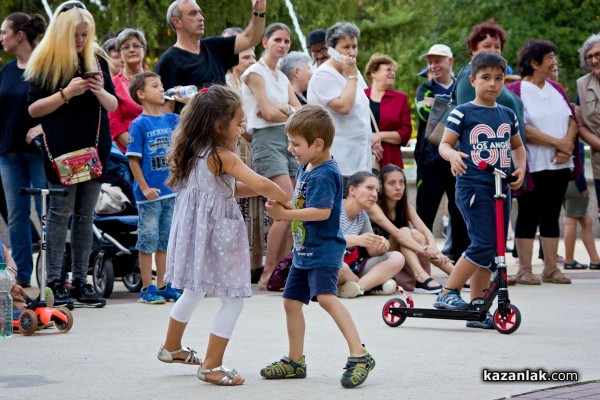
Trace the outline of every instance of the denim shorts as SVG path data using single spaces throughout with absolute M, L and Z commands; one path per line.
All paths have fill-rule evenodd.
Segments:
M 320 267 L 309 269 L 301 269 L 292 265 L 288 276 L 283 294 L 283 298 L 297 300 L 305 304 L 309 304 L 309 301 L 316 301 L 316 295 L 329 294 L 337 295 L 337 291 L 338 275 L 340 268 L 336 267 Z
M 175 201 L 175 196 L 145 203 L 138 203 L 138 239 L 136 245 L 137 250 L 144 253 L 151 254 L 159 250 L 165 252 L 167 251 L 168 243 L 173 212 Z
M 463 254 L 464 258 L 480 267 L 488 269 L 495 270 L 495 264 L 494 259 L 497 254 L 495 203 L 494 197 L 495 191 L 493 186 L 474 185 L 472 186 L 457 186 L 455 200 L 458 208 L 462 214 L 466 224 L 469 237 L 471 242 Z M 504 239 L 505 241 L 510 214 L 510 203 L 511 201 L 510 192 L 507 188 L 504 192 L 507 196 L 504 205 Z
M 284 128 L 284 124 L 263 128 L 255 129 L 253 133 L 252 148 L 252 164 L 254 169 L 258 174 L 268 178 L 280 175 L 284 175 L 295 176 L 298 169 L 298 163 L 294 156 L 288 150 L 288 140 Z

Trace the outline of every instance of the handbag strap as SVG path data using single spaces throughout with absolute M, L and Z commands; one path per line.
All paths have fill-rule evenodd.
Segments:
M 375 117 L 371 108 L 369 106 L 369 112 L 371 120 L 372 123 L 374 127 L 376 132 L 379 133 L 379 130 L 377 122 L 375 119 Z
M 101 116 L 102 106 L 99 101 L 98 123 L 95 141 L 95 147 L 97 150 L 99 143 L 99 139 L 101 124 Z M 42 131 L 43 135 L 42 134 L 43 138 L 44 146 L 48 155 L 48 158 L 51 163 L 54 163 L 54 158 L 51 154 L 50 150 L 47 143 L 46 134 L 44 130 Z M 99 71 L 101 71 L 100 65 L 97 56 L 95 56 L 96 61 Z

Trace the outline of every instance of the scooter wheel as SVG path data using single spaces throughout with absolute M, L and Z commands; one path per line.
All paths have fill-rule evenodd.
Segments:
M 384 321 L 388 326 L 393 327 L 398 327 L 406 320 L 406 316 L 396 314 L 392 312 L 392 308 L 407 308 L 406 303 L 402 299 L 398 298 L 394 298 L 387 301 L 384 306 L 382 312 L 382 316 Z
M 495 329 L 499 332 L 503 334 L 510 334 L 516 331 L 519 327 L 521 323 L 521 315 L 519 309 L 515 306 L 511 304 L 506 304 L 506 318 L 504 319 L 501 315 L 498 309 L 494 312 L 493 319 Z
M 73 324 L 73 317 L 71 311 L 65 307 L 61 307 L 56 309 L 58 311 L 62 313 L 67 318 L 66 322 L 56 317 L 52 316 L 52 321 L 54 322 L 55 326 L 60 333 L 66 333 L 72 328 Z
M 34 311 L 28 309 L 24 309 L 19 317 L 18 321 L 19 329 L 24 336 L 29 336 L 37 331 L 38 324 L 38 320 L 36 315 Z

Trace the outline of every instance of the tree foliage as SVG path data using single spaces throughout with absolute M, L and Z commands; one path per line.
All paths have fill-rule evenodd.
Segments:
M 455 72 L 469 61 L 465 41 L 473 25 L 493 18 L 507 30 L 508 40 L 503 55 L 516 70 L 518 51 L 529 38 L 551 39 L 558 47 L 558 54 L 561 64 L 561 82 L 573 97 L 576 78 L 582 75 L 577 55 L 578 48 L 589 35 L 597 31 L 600 18 L 600 3 L 596 0 L 547 0 L 543 2 L 522 0 L 484 0 L 476 2 L 469 0 L 339 0 L 335 1 L 313 0 L 292 0 L 303 35 L 316 28 L 325 28 L 338 21 L 352 21 L 361 29 L 359 65 L 364 68 L 369 57 L 376 52 L 390 54 L 399 64 L 396 88 L 413 96 L 416 87 L 423 81 L 415 75 L 425 64 L 418 57 L 434 43 L 445 43 L 451 47 L 455 55 Z M 165 16 L 170 0 L 99 0 L 95 3 L 85 2 L 96 19 L 98 40 L 103 41 L 125 27 L 134 27 L 143 30 L 148 40 L 148 62 L 151 67 L 163 51 L 175 42 L 175 35 L 167 24 Z M 206 19 L 206 35 L 218 35 L 227 26 L 247 26 L 251 16 L 251 0 L 199 0 Z M 3 0 L 0 5 L 0 15 L 5 16 L 14 11 L 45 14 L 41 0 Z M 267 23 L 278 21 L 286 23 L 295 32 L 284 0 L 268 0 Z M 300 50 L 300 42 L 294 32 L 293 49 Z M 53 9 L 62 1 L 48 0 Z M 5 61 L 11 57 L 1 52 L 2 57 Z

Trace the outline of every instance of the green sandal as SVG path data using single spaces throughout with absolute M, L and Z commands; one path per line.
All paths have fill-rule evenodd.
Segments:
M 342 376 L 341 381 L 342 386 L 346 388 L 353 388 L 358 386 L 366 380 L 370 371 L 375 367 L 376 363 L 374 358 L 367 351 L 365 355 L 358 357 L 348 357 L 346 366 L 344 367 L 345 371 Z
M 300 360 L 294 361 L 287 357 L 284 357 L 279 361 L 274 362 L 260 371 L 261 376 L 267 379 L 280 379 L 305 378 L 307 369 L 304 355 Z

